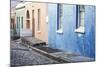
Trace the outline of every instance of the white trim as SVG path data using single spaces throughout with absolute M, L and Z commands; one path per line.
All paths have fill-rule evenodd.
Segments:
M 31 3 L 33 2 L 21 2 L 23 3 L 19 3 L 16 7 L 17 8 L 19 8 Z
M 56 33 L 61 34 L 64 32 L 62 31 L 64 30 L 60 29 L 56 31 Z
M 36 32 L 41 33 L 40 29 L 39 31 Z
M 46 16 L 46 22 L 48 25 L 48 16 Z
M 81 26 L 79 28 L 75 29 L 75 32 L 80 33 L 85 33 L 85 28 Z

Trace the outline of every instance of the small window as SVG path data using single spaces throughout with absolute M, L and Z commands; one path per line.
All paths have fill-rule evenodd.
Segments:
M 38 31 L 40 31 L 40 9 L 38 9 L 38 27 L 37 25 L 38 29 L 37 27 Z
M 77 14 L 76 21 L 77 19 L 76 23 L 76 27 L 75 32 L 84 33 L 85 32 L 84 28 L 85 28 L 84 24 L 85 20 L 84 22 L 85 18 L 85 9 L 84 5 L 77 5 L 77 11 L 75 12 L 77 12 L 76 16 Z
M 78 25 L 84 27 L 84 19 L 85 9 L 83 5 L 82 5 L 78 7 L 80 8 L 79 16 L 80 18 L 79 17 L 80 21 L 79 20 L 80 24 Z
M 18 27 L 19 18 L 17 16 L 17 29 Z
M 58 4 L 58 20 L 57 18 L 58 21 L 57 26 L 57 30 L 63 29 L 62 28 L 62 19 L 63 13 L 62 4 Z
M 23 29 L 23 17 L 21 17 L 21 26 Z
M 20 26 L 20 17 L 17 17 L 17 28 L 21 27 Z
M 63 33 L 62 26 L 62 22 L 63 10 L 63 5 L 62 4 L 58 4 L 57 7 L 57 31 L 55 32 L 62 34 Z
M 10 26 L 11 24 L 10 28 L 13 29 L 14 29 L 14 18 L 11 18 L 11 21 Z
M 19 18 L 18 26 L 20 29 L 20 16 Z
M 27 10 L 27 12 L 26 17 L 29 18 L 30 18 L 29 10 Z

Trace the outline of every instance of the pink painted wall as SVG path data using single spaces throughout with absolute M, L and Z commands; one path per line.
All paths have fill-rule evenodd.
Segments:
M 29 10 L 30 14 L 30 27 L 31 25 L 30 29 L 32 30 L 32 10 L 34 10 L 34 14 L 35 24 L 35 37 L 41 40 L 46 42 L 47 44 L 48 42 L 48 24 L 46 20 L 47 14 L 47 4 L 45 3 L 30 3 L 32 4 L 27 4 L 26 7 L 26 11 Z M 38 9 L 40 9 L 40 31 L 38 31 Z

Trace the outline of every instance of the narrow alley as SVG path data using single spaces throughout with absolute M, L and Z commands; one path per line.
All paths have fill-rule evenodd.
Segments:
M 11 53 L 10 51 L 11 55 L 11 66 L 24 66 L 31 65 L 35 65 L 39 64 L 37 65 L 46 64 L 50 64 L 59 63 L 59 62 L 51 59 L 39 53 L 34 51 L 29 48 L 26 47 L 19 43 L 21 42 L 17 41 L 19 42 L 11 41 Z

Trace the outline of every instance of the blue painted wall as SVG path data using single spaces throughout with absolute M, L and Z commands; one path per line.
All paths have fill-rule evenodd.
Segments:
M 64 4 L 63 7 L 63 18 L 62 22 L 63 26 L 63 32 L 64 33 L 60 34 L 56 32 L 57 30 L 57 4 L 48 4 L 48 15 L 49 19 L 48 26 L 48 43 L 50 47 L 55 48 L 56 48 L 66 51 L 80 54 L 84 56 L 95 58 L 95 7 L 93 6 L 85 6 L 85 34 L 81 34 L 81 37 L 79 37 L 80 33 L 76 33 L 75 31 L 76 27 L 76 5 L 68 5 Z

